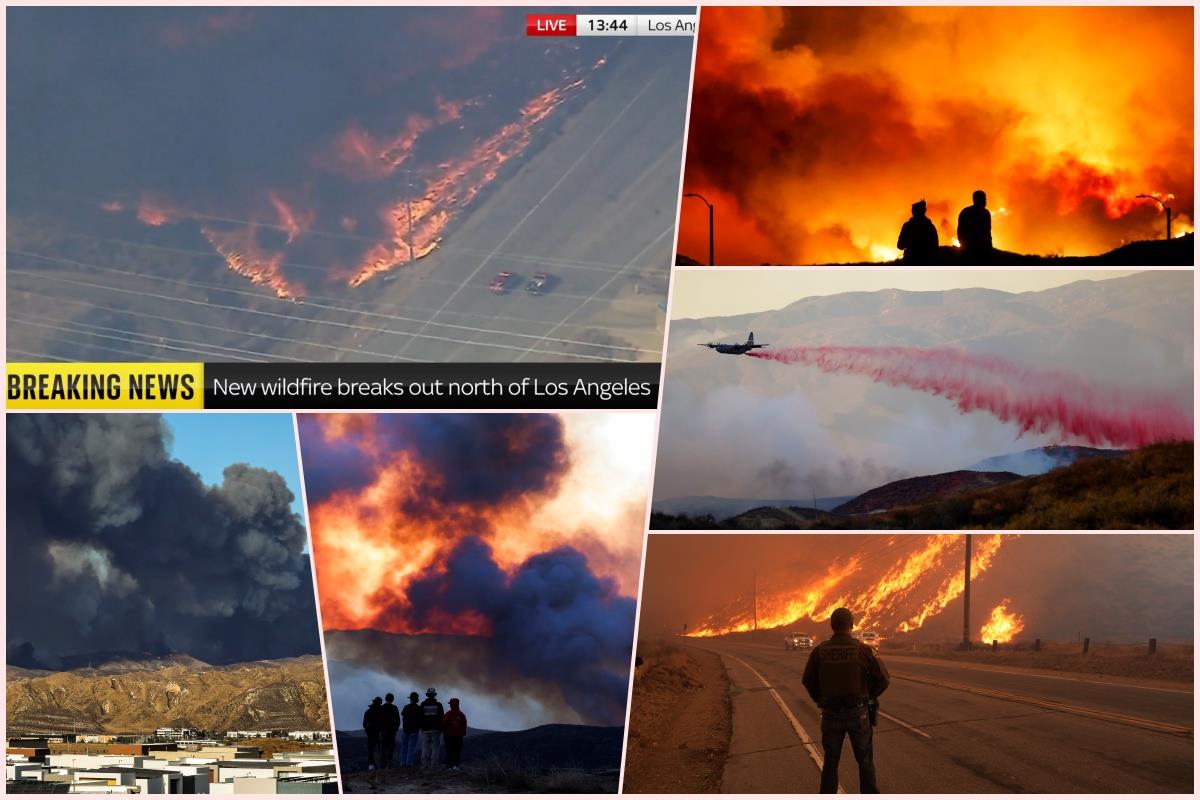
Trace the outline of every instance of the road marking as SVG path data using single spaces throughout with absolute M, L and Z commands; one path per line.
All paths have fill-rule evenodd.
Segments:
M 446 310 L 463 289 L 470 285 L 516 233 L 566 180 L 589 155 L 626 113 L 646 92 L 658 76 L 652 76 L 646 83 L 610 121 L 559 178 L 508 232 L 475 269 L 443 303 L 417 332 L 416 337 L 424 333 L 425 328 Z M 415 338 L 405 343 L 399 350 L 397 355 L 403 354 Z
M 812 743 L 813 739 L 807 732 L 783 699 L 779 694 L 760 673 L 745 661 L 736 656 L 725 654 L 730 658 L 741 664 L 753 673 L 768 691 L 787 719 L 798 737 L 819 770 L 823 770 L 824 764 L 823 756 Z M 844 794 L 845 790 L 838 782 L 838 794 Z
M 1184 694 L 1194 694 L 1193 690 L 1150 686 L 1144 686 L 1114 681 L 1108 681 L 1053 675 L 1046 675 L 1037 673 L 1003 669 L 984 665 L 964 664 L 956 662 L 929 664 L 929 659 L 923 659 L 919 663 L 928 666 L 940 667 L 948 669 L 958 668 L 1019 676 L 1110 686 L 1114 686 L 1122 688 Z M 888 656 L 897 660 L 904 660 L 907 656 L 901 655 Z
M 880 710 L 878 714 L 883 717 L 894 722 L 915 734 L 923 737 L 927 739 L 932 739 L 931 735 L 896 717 Z
M 952 682 L 913 677 L 892 672 L 892 676 L 900 679 L 947 689 L 956 690 L 1007 701 L 1023 703 L 1071 714 L 1104 720 L 1169 734 L 1190 737 L 1194 734 L 1192 728 L 1176 724 L 1155 721 L 1142 718 L 1018 694 Z

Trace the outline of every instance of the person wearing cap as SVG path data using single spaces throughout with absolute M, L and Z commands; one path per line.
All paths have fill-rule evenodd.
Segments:
M 939 244 L 939 239 L 936 227 L 926 215 L 926 203 L 923 199 L 911 205 L 911 217 L 902 227 L 897 243 L 897 248 L 903 252 L 902 260 L 906 263 L 927 266 L 935 263 Z
M 464 714 L 459 708 L 459 698 L 451 698 L 449 702 L 450 709 L 443 718 L 442 729 L 447 758 L 447 764 L 450 770 L 457 771 L 460 763 L 464 739 L 467 732 L 467 719 Z
M 426 693 L 426 698 L 421 704 L 422 715 L 420 728 L 421 746 L 421 766 L 428 768 L 437 766 L 440 761 L 440 743 L 442 722 L 444 717 L 444 707 L 436 698 L 436 690 L 430 686 Z
M 801 682 L 821 711 L 821 734 L 824 756 L 820 793 L 836 793 L 838 789 L 838 767 L 845 737 L 849 737 L 858 768 L 860 793 L 879 793 L 873 758 L 873 732 L 870 717 L 869 704 L 886 690 L 889 684 L 888 672 L 870 646 L 852 637 L 853 615 L 847 608 L 837 608 L 830 619 L 833 636 L 815 647 L 810 653 Z
M 400 764 L 409 768 L 417 765 L 420 752 L 420 743 L 419 743 L 423 710 L 419 702 L 419 694 L 414 691 L 409 694 L 410 703 L 405 706 L 401 711 L 402 728 L 400 746 Z
M 376 696 L 364 713 L 362 725 L 366 736 L 368 771 L 374 770 L 376 766 L 375 761 L 378 748 L 381 725 L 381 716 L 382 698 Z

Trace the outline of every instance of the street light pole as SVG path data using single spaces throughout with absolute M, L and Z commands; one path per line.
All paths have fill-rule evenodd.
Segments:
M 1165 212 L 1166 218 L 1166 237 L 1168 241 L 1172 239 L 1172 210 L 1162 200 L 1155 196 L 1147 194 L 1138 194 L 1137 198 L 1154 200 Z
M 708 207 L 709 217 L 709 260 L 710 266 L 715 266 L 714 233 L 714 205 L 698 193 L 685 193 L 683 197 L 691 197 L 699 199 Z

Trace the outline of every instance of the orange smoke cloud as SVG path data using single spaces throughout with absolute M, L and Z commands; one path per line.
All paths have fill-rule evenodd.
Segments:
M 278 217 L 279 225 L 287 234 L 287 243 L 292 243 L 298 236 L 311 227 L 315 218 L 315 211 L 310 209 L 305 211 L 298 211 L 286 202 L 276 192 L 269 192 L 269 199 Z
M 1193 213 L 1192 10 L 1187 8 L 706 8 L 700 28 L 684 190 L 720 198 L 716 216 L 718 263 L 829 263 L 896 258 L 896 237 L 913 201 L 925 198 L 942 244 L 952 243 L 958 210 L 970 204 L 974 189 L 987 191 L 996 247 L 1026 254 L 1098 255 L 1128 241 L 1161 238 L 1166 228 L 1160 208 L 1137 194 L 1171 195 L 1179 232 L 1190 230 Z M 707 252 L 707 219 L 701 209 L 684 206 L 678 251 L 701 261 Z M 762 238 L 748 248 L 738 236 L 749 229 Z
M 890 632 L 913 632 L 963 594 L 964 582 L 963 540 L 962 536 L 932 535 L 925 537 L 892 537 L 883 556 L 863 550 L 831 565 L 824 575 L 799 585 L 760 588 L 757 598 L 757 609 L 744 607 L 715 614 L 688 634 L 703 637 L 753 630 L 755 617 L 759 628 L 775 628 L 801 621 L 824 624 L 838 606 L 852 609 L 858 629 L 879 629 Z M 973 543 L 971 572 L 973 579 L 987 571 L 1004 542 L 1015 537 L 996 534 L 976 535 Z M 891 563 L 876 564 L 881 557 L 891 559 Z M 914 549 L 911 542 L 920 542 Z
M 510 574 L 534 556 L 568 545 L 585 555 L 592 574 L 612 581 L 622 596 L 634 596 L 637 584 L 653 423 L 649 415 L 554 416 L 544 415 L 448 417 L 430 422 L 427 417 L 404 415 L 396 419 L 367 415 L 307 415 L 300 421 L 315 566 L 320 587 L 323 624 L 326 629 L 372 628 L 398 633 L 489 634 L 488 622 L 478 614 L 424 611 L 418 619 L 409 613 L 408 590 L 417 582 L 444 572 L 456 549 L 471 539 L 486 544 L 497 567 Z M 462 450 L 481 437 L 488 439 L 469 453 Z

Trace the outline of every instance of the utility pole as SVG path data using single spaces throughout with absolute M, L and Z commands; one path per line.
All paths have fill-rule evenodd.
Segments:
M 714 205 L 702 196 L 696 193 L 684 193 L 684 197 L 691 197 L 699 199 L 706 204 L 708 208 L 709 222 L 709 266 L 715 266 L 714 231 Z
M 753 590 L 752 594 L 753 600 L 753 630 L 757 632 L 757 571 L 754 569 L 753 576 Z
M 407 225 L 409 252 L 409 257 L 408 262 L 411 266 L 415 259 L 415 245 L 413 227 L 413 217 L 412 200 L 413 190 L 412 169 L 404 169 L 402 171 L 406 178 L 407 188 L 406 194 L 407 200 Z
M 972 535 L 968 533 L 965 537 L 965 558 L 964 591 L 963 595 L 964 601 L 963 632 L 962 646 L 964 650 L 970 650 L 970 594 L 972 547 Z

